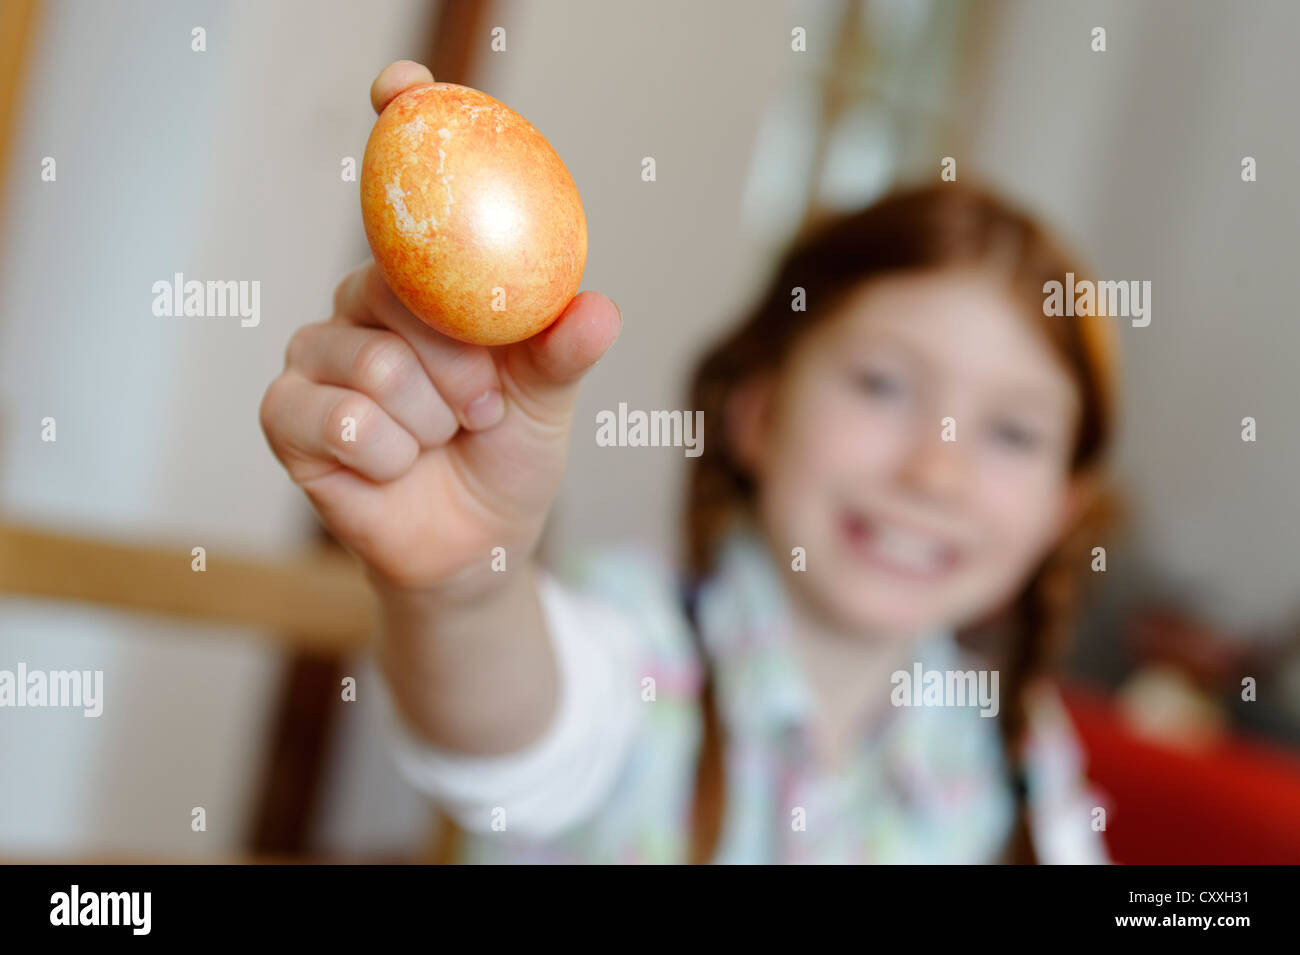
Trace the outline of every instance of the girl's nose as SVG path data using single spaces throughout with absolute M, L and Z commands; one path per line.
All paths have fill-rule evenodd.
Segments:
M 937 422 L 932 425 L 919 425 L 917 433 L 909 448 L 900 476 L 907 485 L 929 497 L 941 500 L 950 500 L 959 493 L 965 480 L 966 457 L 959 433 L 959 427 L 949 427 Z M 945 435 L 951 436 L 951 440 L 945 439 Z

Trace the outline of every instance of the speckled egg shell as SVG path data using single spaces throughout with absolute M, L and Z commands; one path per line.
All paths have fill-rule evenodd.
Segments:
M 365 232 L 378 266 L 397 297 L 426 324 L 453 338 L 479 345 L 507 344 L 531 337 L 552 323 L 577 293 L 585 267 L 587 247 L 586 221 L 578 190 L 564 163 L 540 132 L 519 114 L 483 92 L 449 82 L 411 88 L 392 100 L 377 121 L 366 145 L 361 174 L 361 200 Z

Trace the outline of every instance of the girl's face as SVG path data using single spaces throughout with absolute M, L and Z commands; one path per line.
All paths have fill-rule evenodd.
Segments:
M 886 637 L 909 638 L 937 626 L 958 626 L 977 620 L 1013 596 L 1074 515 L 1078 500 L 1067 470 L 1079 408 L 1073 381 L 995 278 L 976 270 L 946 270 L 883 277 L 858 287 L 802 340 L 778 375 L 740 393 L 732 411 L 738 452 L 757 473 L 759 518 L 795 592 L 835 626 Z M 806 572 L 791 568 L 795 546 L 806 551 Z

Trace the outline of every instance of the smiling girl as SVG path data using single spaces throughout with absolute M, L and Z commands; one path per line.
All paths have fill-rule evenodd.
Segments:
M 390 697 L 394 750 L 403 772 L 460 824 L 454 858 L 467 861 L 716 862 L 1105 862 L 1068 717 L 1046 677 L 1067 633 L 1074 589 L 1112 512 L 1102 470 L 1115 418 L 1113 333 L 1106 319 L 1044 317 L 1044 283 L 1082 272 L 1031 219 L 985 192 L 950 183 L 899 193 L 805 232 L 783 258 L 753 312 L 698 363 L 688 407 L 704 412 L 704 454 L 689 460 L 685 574 L 634 543 L 592 555 L 559 573 L 539 568 L 531 558 L 562 475 L 578 379 L 615 340 L 622 317 L 605 296 L 582 292 L 552 327 L 528 342 L 485 350 L 436 335 L 403 309 L 371 265 L 343 280 L 332 320 L 300 328 L 261 409 L 272 448 L 337 537 L 365 561 L 383 613 L 380 659 Z M 898 707 L 895 673 L 998 676 L 996 710 L 946 698 Z M 432 80 L 423 68 L 396 63 L 371 90 L 377 110 L 407 85 Z M 338 439 L 346 415 L 358 420 L 358 441 Z

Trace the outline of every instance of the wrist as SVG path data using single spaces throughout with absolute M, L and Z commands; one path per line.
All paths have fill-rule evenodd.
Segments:
M 390 580 L 368 567 L 367 575 L 381 605 L 390 610 L 418 610 L 423 612 L 444 613 L 479 609 L 498 599 L 527 587 L 535 586 L 535 569 L 532 559 L 528 558 L 507 570 L 496 570 L 478 565 L 466 567 L 437 583 L 423 586 L 410 586 Z

